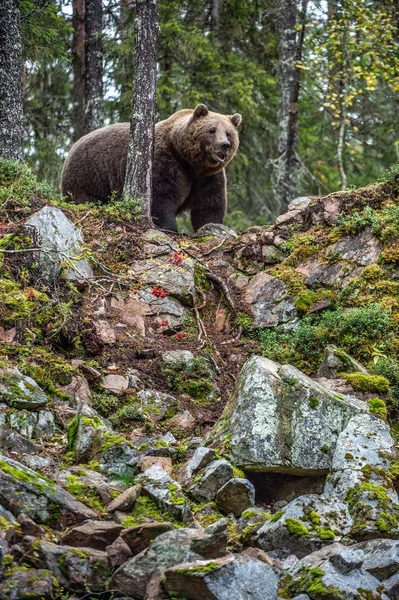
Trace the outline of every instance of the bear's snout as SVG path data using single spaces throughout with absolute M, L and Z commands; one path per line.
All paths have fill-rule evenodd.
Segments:
M 227 154 L 231 146 L 231 144 L 226 140 L 220 144 L 220 147 L 223 153 Z

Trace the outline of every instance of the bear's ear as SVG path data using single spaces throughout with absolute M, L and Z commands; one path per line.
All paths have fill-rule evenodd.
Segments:
M 230 119 L 235 127 L 238 128 L 242 120 L 242 118 L 240 114 L 237 113 L 231 116 L 230 115 Z
M 206 105 L 202 104 L 198 104 L 195 108 L 192 117 L 193 121 L 195 119 L 204 117 L 208 115 L 209 111 Z

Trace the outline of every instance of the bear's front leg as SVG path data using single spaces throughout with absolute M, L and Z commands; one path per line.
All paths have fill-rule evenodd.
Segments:
M 154 163 L 151 214 L 154 225 L 158 228 L 167 232 L 173 232 L 178 233 L 176 215 L 180 206 L 182 205 L 190 190 L 190 184 L 187 177 L 180 168 L 170 157 L 158 152 L 155 156 Z
M 205 224 L 212 223 L 222 223 L 226 210 L 227 205 L 226 178 L 224 171 L 211 176 L 197 179 L 193 185 L 190 195 L 187 202 L 187 208 L 189 208 L 191 213 L 191 220 L 194 231 L 196 231 Z

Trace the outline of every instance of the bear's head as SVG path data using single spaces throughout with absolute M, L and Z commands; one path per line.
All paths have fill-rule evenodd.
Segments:
M 235 114 L 230 116 L 212 112 L 203 104 L 199 104 L 185 121 L 178 134 L 179 150 L 184 157 L 195 169 L 198 175 L 203 175 L 215 173 L 221 170 L 230 162 L 237 150 L 239 144 L 239 140 L 237 128 L 241 122 L 241 114 Z

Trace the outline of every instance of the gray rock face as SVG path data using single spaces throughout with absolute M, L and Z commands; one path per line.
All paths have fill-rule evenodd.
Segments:
M 245 296 L 245 301 L 252 313 L 254 320 L 253 327 L 272 327 L 281 323 L 285 323 L 296 319 L 298 315 L 294 303 L 294 298 L 289 296 L 288 290 L 284 282 L 270 275 L 263 271 L 261 271 L 252 278 L 246 289 Z
M 141 484 L 143 493 L 153 499 L 161 509 L 167 512 L 177 519 L 184 522 L 189 522 L 193 520 L 189 504 L 183 494 L 180 484 L 171 477 L 161 466 L 154 464 L 135 480 Z
M 181 596 L 190 600 L 232 600 L 277 600 L 278 578 L 270 566 L 259 560 L 255 560 L 247 556 L 229 556 L 210 561 L 200 561 L 183 564 L 167 569 L 165 573 L 163 585 L 169 594 Z
M 216 498 L 216 504 L 221 511 L 227 514 L 232 514 L 235 516 L 239 516 L 247 509 L 255 504 L 255 489 L 251 482 L 243 478 L 231 478 L 218 492 Z
M 332 245 L 329 249 L 329 253 L 334 254 L 339 254 L 344 259 L 352 261 L 362 266 L 366 266 L 375 263 L 377 263 L 382 249 L 380 242 L 373 236 L 370 228 L 366 228 L 365 230 L 355 235 L 346 236 L 341 240 Z
M 253 540 L 256 545 L 265 551 L 280 558 L 285 558 L 290 554 L 294 554 L 298 557 L 302 557 L 324 546 L 340 539 L 350 531 L 352 522 L 347 505 L 336 498 L 332 499 L 313 495 L 306 495 L 298 498 L 286 505 L 279 514 L 272 515 L 256 533 Z
M 164 533 L 173 529 L 173 525 L 168 522 L 154 522 L 150 523 L 145 523 L 135 527 L 129 527 L 123 530 L 121 534 L 123 541 L 127 544 L 133 555 L 137 555 L 150 545 L 155 538 Z
M 3 455 L 0 460 L 0 503 L 8 510 L 16 516 L 21 512 L 31 518 L 38 523 L 44 523 L 57 528 L 61 528 L 79 523 L 87 519 L 94 519 L 98 516 L 89 508 L 77 500 L 70 494 L 51 481 L 38 474 L 34 471 L 14 460 Z
M 36 410 L 46 405 L 48 401 L 47 396 L 32 378 L 24 375 L 16 368 L 0 371 L 0 400 L 4 401 L 10 406 L 17 409 L 23 409 Z
M 389 578 L 399 570 L 399 540 L 385 539 L 374 539 L 359 543 L 351 547 L 351 549 L 361 552 L 363 561 L 362 568 L 369 572 L 375 577 L 381 581 Z
M 198 502 L 208 502 L 214 500 L 218 491 L 233 476 L 233 469 L 229 462 L 223 459 L 213 461 L 202 471 L 199 472 L 198 476 L 193 479 L 193 484 L 189 489 L 189 494 Z
M 360 414 L 353 417 L 344 431 L 340 434 L 333 459 L 331 475 L 325 487 L 325 495 L 337 498 L 348 503 L 350 513 L 353 519 L 353 526 L 350 534 L 358 539 L 366 537 L 398 537 L 399 500 L 389 473 L 393 461 L 398 457 L 388 424 L 381 419 L 371 414 Z
M 126 440 L 120 439 L 113 441 L 111 436 L 102 447 L 99 459 L 100 467 L 101 471 L 111 476 L 126 473 L 133 475 L 136 473 L 139 460 L 139 454 L 136 448 L 133 447 L 132 443 Z
M 381 582 L 362 568 L 362 553 L 337 543 L 330 545 L 307 556 L 298 562 L 293 568 L 288 570 L 288 575 L 281 580 L 280 585 L 282 589 L 290 594 L 311 592 L 315 587 L 316 583 L 325 590 L 324 596 L 334 598 L 343 598 L 347 600 L 359 600 L 359 590 L 363 590 L 368 593 L 368 597 L 380 600 L 388 600 L 387 596 L 381 590 Z
M 210 439 L 222 441 L 228 437 L 230 448 L 230 458 L 235 465 L 245 470 L 262 471 L 274 471 L 305 475 L 320 475 L 328 472 L 339 434 L 347 425 L 352 416 L 359 413 L 366 414 L 369 406 L 357 399 L 340 396 L 318 384 L 295 368 L 289 365 L 282 366 L 265 358 L 254 356 L 245 363 L 238 379 L 234 393 L 218 422 L 210 434 Z
M 67 263 L 67 278 L 73 281 L 83 282 L 94 277 L 91 268 L 86 259 L 78 259 L 83 241 L 82 234 L 58 207 L 45 206 L 28 220 L 25 226 L 34 231 L 35 245 L 43 250 L 38 255 L 37 263 L 41 271 L 42 277 L 51 283 L 59 276 L 63 264 Z

